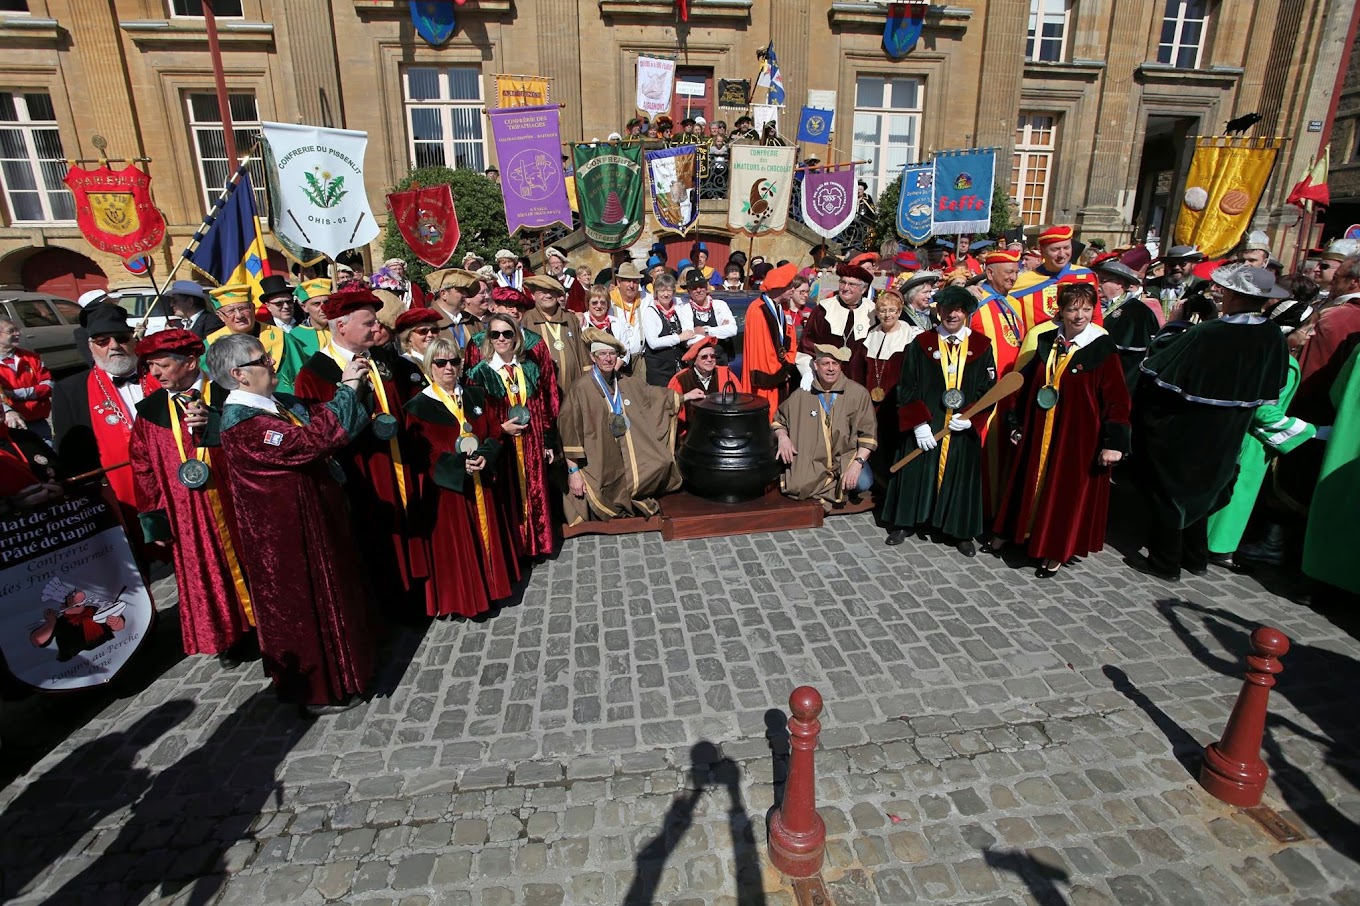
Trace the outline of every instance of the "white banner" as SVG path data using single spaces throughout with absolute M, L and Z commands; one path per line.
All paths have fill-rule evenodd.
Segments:
M 736 144 L 731 147 L 729 171 L 730 184 L 728 222 L 730 227 L 754 235 L 783 232 L 786 228 L 788 209 L 791 198 L 797 148 L 790 146 L 761 146 Z
M 43 691 L 69 690 L 101 685 L 113 679 L 149 635 L 155 609 L 136 566 L 124 530 L 107 499 L 98 492 L 71 497 L 31 512 L 0 519 L 0 647 L 6 669 L 16 680 Z
M 676 66 L 675 61 L 639 56 L 637 62 L 637 81 L 636 108 L 652 118 L 669 112 L 671 108 L 672 92 Z
M 367 142 L 366 132 L 267 122 L 261 123 L 266 151 L 266 167 L 272 170 L 272 222 L 275 230 L 298 245 L 315 249 L 334 259 L 344 251 L 367 244 L 380 233 L 366 194 L 363 168 Z
M 837 92 L 834 90 L 826 90 L 808 89 L 807 93 L 808 97 L 808 106 L 825 110 L 835 110 L 837 101 Z
M 750 110 L 753 120 L 754 130 L 763 137 L 764 128 L 767 123 L 773 123 L 778 131 L 778 116 L 779 108 L 775 106 L 757 104 L 751 106 Z

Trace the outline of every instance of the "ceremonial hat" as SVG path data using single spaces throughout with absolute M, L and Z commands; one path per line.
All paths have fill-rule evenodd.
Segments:
M 852 267 L 862 267 L 867 264 L 871 264 L 877 262 L 881 257 L 876 253 L 871 251 L 861 253 L 850 259 L 848 265 Z
M 1300 327 L 1313 314 L 1313 307 L 1293 299 L 1286 299 L 1264 312 L 1271 321 L 1280 327 L 1282 333 L 1287 334 Z
M 479 280 L 495 280 L 496 271 L 489 265 L 483 265 L 483 266 L 476 268 L 474 272 L 478 275 Z
M 558 280 L 548 275 L 534 275 L 524 279 L 524 286 L 526 290 L 537 290 L 550 292 L 556 295 L 566 296 L 566 290 Z
M 716 347 L 718 341 L 716 337 L 710 335 L 704 337 L 690 346 L 683 354 L 681 358 L 683 362 L 692 364 L 697 359 L 699 352 L 705 348 L 712 347 Z
M 620 265 L 614 272 L 614 278 L 617 280 L 641 280 L 643 275 L 636 265 L 630 260 Z
M 106 335 L 132 333 L 127 321 L 129 313 L 120 306 L 111 302 L 102 302 L 93 304 L 83 309 L 80 315 L 80 323 L 86 330 L 88 336 L 93 337 Z
M 937 291 L 933 299 L 937 312 L 944 309 L 961 308 L 969 311 L 977 304 L 977 300 L 966 288 L 956 285 L 949 285 Z
M 333 289 L 332 281 L 325 278 L 317 278 L 301 282 L 294 290 L 294 297 L 300 304 L 320 297 L 330 295 Z
M 135 351 L 140 359 L 162 354 L 173 354 L 197 358 L 205 352 L 205 345 L 202 339 L 186 329 L 167 329 L 147 336 L 138 342 Z
M 1117 256 L 1111 255 L 1106 259 L 1093 265 L 1093 269 L 1099 273 L 1116 277 L 1127 282 L 1136 284 L 1141 283 L 1141 279 L 1135 271 L 1120 261 Z
M 836 346 L 828 344 L 814 344 L 814 361 L 822 356 L 829 356 L 843 363 L 849 363 L 851 356 L 851 352 L 848 347 Z
M 620 355 L 624 355 L 625 351 L 622 343 L 609 332 L 591 326 L 581 332 L 581 338 L 589 347 L 592 356 L 599 352 L 611 350 Z
M 696 254 L 701 251 L 705 252 L 709 251 L 707 244 L 701 240 L 696 240 L 691 247 L 691 254 Z
M 898 253 L 893 260 L 899 267 L 905 270 L 916 270 L 920 268 L 920 261 L 919 256 L 913 251 L 905 250 Z
M 230 284 L 214 288 L 209 291 L 213 305 L 218 310 L 234 305 L 244 303 L 249 304 L 251 300 L 251 286 L 247 284 Z
M 593 282 L 593 286 L 607 286 L 614 281 L 614 274 L 613 269 L 606 267 L 596 273 Z
M 874 301 L 876 306 L 889 299 L 895 300 L 898 307 L 905 308 L 905 300 L 900 290 L 890 286 L 876 293 Z
M 1150 253 L 1144 245 L 1138 245 L 1129 249 L 1120 255 L 1121 262 L 1136 272 L 1145 270 L 1150 264 L 1152 259 Z
M 648 258 L 645 266 L 645 270 L 649 271 L 657 266 L 663 265 L 667 262 L 657 255 L 653 255 Z
M 397 257 L 393 257 L 384 261 L 383 266 L 389 268 L 398 265 L 405 266 L 406 263 L 404 259 Z
M 172 283 L 169 291 L 169 295 L 182 295 L 194 297 L 207 302 L 207 296 L 202 286 L 196 282 L 191 280 L 177 280 Z
M 288 296 L 291 300 L 293 289 L 282 275 L 271 274 L 261 278 L 256 294 L 257 301 L 264 303 L 275 297 L 282 296 Z
M 1053 243 L 1071 240 L 1074 234 L 1074 228 L 1070 225 L 1053 225 L 1041 231 L 1038 235 L 1038 242 L 1040 247 Z
M 1210 279 L 1219 286 L 1241 295 L 1262 299 L 1280 299 L 1289 298 L 1291 292 L 1276 283 L 1274 274 L 1266 268 L 1258 268 L 1243 264 L 1220 266 L 1210 274 Z
M 518 261 L 518 255 L 515 253 L 507 249 L 500 249 L 495 253 L 494 260 L 497 262 L 507 258 L 513 260 Z
M 987 265 L 1014 263 L 1019 263 L 1020 259 L 1020 252 L 1003 249 L 996 249 L 987 253 L 983 258 L 982 264 Z
M 840 277 L 859 280 L 867 284 L 872 283 L 873 279 L 873 275 L 865 268 L 857 264 L 851 263 L 838 265 L 836 269 L 836 274 Z
M 1179 245 L 1170 247 L 1165 253 L 1160 256 L 1158 260 L 1165 261 L 1179 261 L 1183 260 L 1200 261 L 1204 260 L 1205 256 L 1195 245 Z
M 372 308 L 375 313 L 384 306 L 384 302 L 370 290 L 361 286 L 347 287 L 332 293 L 323 305 L 323 312 L 328 322 L 333 322 L 347 315 L 365 308 Z
M 903 294 L 904 298 L 912 290 L 921 285 L 938 283 L 943 277 L 942 272 L 931 270 L 921 270 L 905 281 L 898 289 Z
M 509 305 L 521 309 L 527 309 L 533 307 L 533 300 L 522 291 L 511 287 L 496 286 L 492 292 L 492 299 L 494 303 L 502 306 Z
M 934 237 L 930 243 L 929 248 L 934 249 L 955 250 L 955 243 L 943 237 Z
M 462 260 L 463 267 L 468 270 L 475 270 L 485 264 L 485 260 L 474 252 L 468 251 Z
M 447 268 L 433 273 L 426 277 L 432 291 L 436 292 L 449 288 L 456 289 L 466 294 L 475 294 L 478 290 L 482 279 L 482 275 L 474 271 L 458 268 Z M 436 275 L 441 275 L 436 283 L 434 279 Z
M 413 308 L 401 313 L 395 320 L 394 327 L 395 331 L 400 332 L 418 325 L 427 323 L 438 324 L 442 327 L 448 324 L 438 310 L 430 308 Z
M 1243 245 L 1243 251 L 1257 250 L 1270 251 L 1270 246 L 1268 236 L 1262 231 L 1257 230 L 1250 233 Z
M 95 302 L 102 301 L 108 301 L 110 298 L 107 292 L 102 289 L 94 289 L 81 294 L 76 303 L 83 308 Z
M 544 252 L 544 257 L 545 261 L 550 258 L 557 257 L 563 260 L 564 262 L 568 260 L 568 256 L 561 250 L 555 247 L 549 247 Z
M 1119 258 L 1115 252 L 1105 252 L 1094 257 L 1090 262 L 1089 267 L 1093 269 L 1097 268 L 1102 262 Z
M 1360 241 L 1352 239 L 1339 239 L 1330 243 L 1322 253 L 1316 257 L 1322 260 L 1328 260 L 1339 261 L 1356 254 L 1360 252 Z
M 673 129 L 673 120 L 668 116 L 663 114 L 655 117 L 654 124 L 658 131 L 665 129 Z
M 797 275 L 797 266 L 790 263 L 773 268 L 766 273 L 762 281 L 762 291 L 770 295 L 776 295 L 787 290 Z
M 688 290 L 709 285 L 708 279 L 704 277 L 703 272 L 696 268 L 691 268 L 688 272 L 682 284 L 684 289 Z
M 681 120 L 681 126 L 695 125 L 695 120 L 691 117 L 686 117 Z

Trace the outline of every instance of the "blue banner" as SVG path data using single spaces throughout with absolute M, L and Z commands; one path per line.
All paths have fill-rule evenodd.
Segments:
M 456 29 L 454 0 L 410 0 L 410 10 L 413 27 L 419 36 L 432 46 L 439 47 L 447 42 Z
M 899 59 L 907 55 L 915 46 L 923 30 L 925 14 L 930 4 L 923 2 L 900 3 L 895 1 L 889 5 L 883 38 L 883 45 L 886 52 L 895 59 Z
M 822 144 L 829 144 L 833 120 L 834 111 L 807 106 L 803 106 L 801 110 L 797 141 L 801 143 Z
M 921 245 L 929 239 L 932 225 L 933 187 L 935 169 L 933 163 L 911 164 L 904 166 L 901 181 L 901 193 L 898 206 L 896 230 L 902 238 L 915 245 Z
M 996 149 L 988 148 L 940 152 L 934 156 L 935 176 L 935 193 L 932 208 L 933 225 L 930 231 L 936 235 L 987 232 L 990 228 Z

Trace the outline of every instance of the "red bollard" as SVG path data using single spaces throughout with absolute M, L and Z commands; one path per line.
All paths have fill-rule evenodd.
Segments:
M 1226 803 L 1242 807 L 1251 807 L 1260 804 L 1269 773 L 1260 755 L 1266 719 L 1269 691 L 1275 684 L 1275 675 L 1284 669 L 1278 659 L 1289 650 L 1289 639 L 1279 630 L 1264 625 L 1251 634 L 1252 654 L 1247 656 L 1248 668 L 1243 685 L 1220 741 L 1207 747 L 1199 780 L 1206 791 Z
M 769 850 L 772 863 L 788 876 L 798 878 L 808 877 L 819 873 L 824 861 L 826 833 L 825 825 L 815 806 L 815 776 L 814 753 L 820 729 L 819 716 L 824 705 L 820 693 L 812 686 L 800 686 L 792 692 L 789 702 L 792 717 L 788 723 L 791 739 L 790 765 L 781 807 L 772 817 L 769 827 Z

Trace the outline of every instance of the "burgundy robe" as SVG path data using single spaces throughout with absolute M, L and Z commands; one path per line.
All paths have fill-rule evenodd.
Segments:
M 219 481 L 220 467 L 214 462 L 213 476 L 208 485 L 199 489 L 186 488 L 176 477 L 182 461 L 170 425 L 169 393 L 161 389 L 139 402 L 129 445 L 129 454 L 135 479 L 137 508 L 146 542 L 173 540 L 172 553 L 179 599 L 178 607 L 185 653 L 215 655 L 227 650 L 252 628 L 247 615 L 248 592 L 245 601 L 238 592 L 237 578 L 243 576 L 241 564 L 235 555 L 238 548 L 230 532 L 232 516 L 228 482 Z M 182 413 L 177 405 L 173 417 L 180 419 L 185 455 L 193 459 L 200 441 L 211 444 L 215 424 L 192 434 L 183 424 Z
M 417 475 L 418 492 L 410 513 L 412 529 L 429 547 L 430 576 L 424 591 L 429 616 L 457 615 L 469 618 L 489 610 L 495 601 L 509 597 L 521 573 L 516 555 L 517 543 L 512 524 L 506 522 L 496 500 L 507 492 L 496 479 L 496 462 L 503 449 L 501 425 L 488 416 L 484 396 L 477 388 L 467 388 L 462 397 L 470 430 L 482 444 L 478 452 L 488 460 L 481 474 L 488 544 L 482 540 L 475 481 L 465 470 L 466 455 L 456 450 L 461 428 L 442 402 L 424 393 L 414 396 L 406 406 L 413 472 Z
M 1009 434 L 1012 426 L 1022 427 L 1022 440 L 1013 457 L 1009 481 L 995 523 L 995 531 L 1006 540 L 1026 544 L 1030 557 L 1063 561 L 1102 549 L 1106 530 L 1111 469 L 1098 465 L 1098 455 L 1103 448 L 1130 454 L 1130 399 L 1120 358 L 1110 336 L 1100 335 L 1074 354 L 1059 385 L 1060 399 L 1053 411 L 1053 425 L 1044 477 L 1044 488 L 1035 500 L 1045 413 L 1035 402 L 1037 393 L 1047 383 L 1046 362 L 1059 331 L 1051 331 L 1040 337 L 1038 348 L 1021 373 L 1026 379 L 1010 418 L 1011 426 L 995 426 Z
M 383 600 L 394 594 L 411 591 L 428 572 L 423 546 L 410 540 L 398 482 L 404 480 L 409 504 L 415 482 L 408 466 L 394 462 L 391 440 L 378 439 L 370 430 L 357 437 L 338 458 L 346 472 L 345 490 L 353 507 L 357 541 L 370 568 L 370 580 Z M 317 352 L 306 363 L 295 378 L 294 395 L 308 407 L 333 400 L 343 369 L 325 352 Z M 399 426 L 404 420 L 402 386 L 415 384 L 409 380 L 410 371 L 420 372 L 411 361 L 372 350 L 373 362 L 391 377 L 384 377 L 383 384 Z M 399 429 L 398 450 L 405 454 Z
M 331 461 L 365 429 L 370 418 L 353 392 L 345 389 L 329 404 L 309 410 L 291 396 L 278 396 L 304 424 L 300 425 L 255 408 L 228 403 L 222 414 L 220 465 L 231 477 L 238 535 L 248 544 L 245 564 L 265 671 L 274 682 L 281 699 L 306 704 L 327 704 L 367 690 L 375 665 L 375 641 L 361 560 L 349 527 L 355 524 Z
M 882 332 L 874 328 L 866 338 L 852 342 L 852 357 L 845 374 L 861 375 L 856 380 L 872 395 L 876 388 L 882 388 L 884 399 L 872 402 L 876 416 L 878 445 L 871 456 L 876 476 L 882 476 L 886 482 L 889 477 L 888 468 L 896 455 L 900 441 L 896 397 L 896 390 L 909 340 L 904 343 L 902 349 L 893 351 L 885 357 L 881 355 L 886 341 Z

